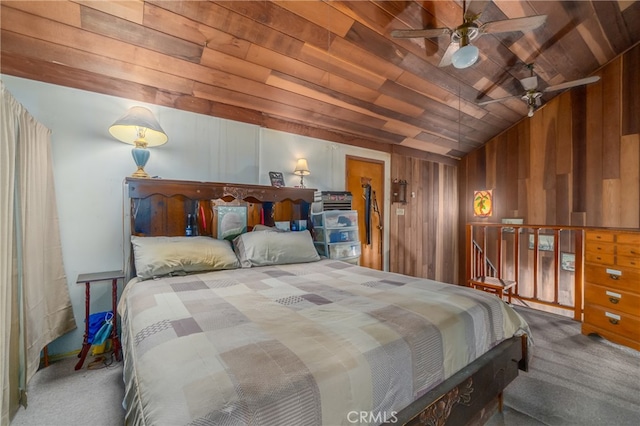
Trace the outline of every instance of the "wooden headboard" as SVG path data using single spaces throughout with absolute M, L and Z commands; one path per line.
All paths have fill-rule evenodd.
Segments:
M 141 236 L 184 236 L 188 213 L 194 214 L 199 212 L 205 226 L 200 226 L 198 235 L 217 236 L 216 206 L 240 204 L 247 205 L 247 222 L 249 229 L 260 222 L 272 227 L 275 221 L 284 221 L 308 219 L 310 206 L 314 199 L 315 189 L 309 189 L 228 183 L 184 181 L 178 180 L 126 178 L 130 202 L 131 234 Z

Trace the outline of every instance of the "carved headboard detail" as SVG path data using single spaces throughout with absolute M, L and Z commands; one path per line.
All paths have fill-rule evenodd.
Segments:
M 301 219 L 308 219 L 310 205 L 313 201 L 315 190 L 309 189 L 212 182 L 203 182 L 157 179 L 126 178 L 130 202 L 131 234 L 142 236 L 184 236 L 188 213 L 197 214 L 206 226 L 201 227 L 199 235 L 216 236 L 217 228 L 215 206 L 244 204 L 248 207 L 247 222 L 249 229 L 260 222 L 272 227 L 275 221 L 287 221 Z

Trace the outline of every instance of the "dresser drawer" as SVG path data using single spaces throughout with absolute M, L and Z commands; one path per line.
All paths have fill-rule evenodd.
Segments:
M 596 253 L 589 251 L 587 251 L 585 255 L 585 260 L 588 262 L 597 263 L 605 265 L 615 265 L 615 258 L 614 254 Z
M 640 294 L 623 291 L 586 283 L 585 288 L 584 299 L 586 304 L 593 304 L 602 306 L 603 308 L 615 310 L 634 315 L 640 317 Z
M 637 251 L 640 247 L 640 233 L 621 233 L 616 235 L 616 242 L 622 244 L 628 244 L 636 247 Z M 636 252 L 636 255 L 640 254 L 640 250 Z
M 617 247 L 617 254 L 620 255 L 624 256 L 635 257 L 636 259 L 640 258 L 640 245 L 619 244 L 615 247 Z
M 624 337 L 636 341 L 640 340 L 640 318 L 626 313 L 611 309 L 611 310 L 595 305 L 586 304 L 584 312 L 584 322 L 607 331 Z
M 593 284 L 601 285 L 608 288 L 640 293 L 640 270 L 614 266 L 607 266 L 590 263 L 585 263 L 585 282 Z
M 588 230 L 590 231 L 586 231 L 586 236 L 585 236 L 587 241 L 588 241 L 614 242 L 614 234 L 610 232 L 602 231 L 594 231 Z
M 640 269 L 640 257 L 634 257 L 618 255 L 616 258 L 616 265 L 621 266 L 632 268 Z
M 608 254 L 612 255 L 615 254 L 615 244 L 603 242 L 593 241 L 595 242 L 587 242 L 585 252 L 595 254 Z

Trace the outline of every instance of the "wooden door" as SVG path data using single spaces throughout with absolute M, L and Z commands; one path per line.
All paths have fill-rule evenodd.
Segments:
M 358 157 L 346 156 L 346 189 L 352 193 L 352 209 L 358 211 L 359 234 L 362 247 L 362 255 L 360 259 L 360 265 L 379 270 L 383 270 L 383 232 L 382 228 L 384 215 L 384 162 Z M 370 182 L 372 199 L 370 212 L 371 216 L 369 244 L 367 242 L 367 234 L 365 220 L 365 206 L 364 189 L 362 185 L 363 179 Z M 379 214 L 374 210 L 374 202 L 377 203 Z

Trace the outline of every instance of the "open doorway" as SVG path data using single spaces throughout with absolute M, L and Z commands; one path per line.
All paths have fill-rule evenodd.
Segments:
M 362 248 L 362 253 L 359 265 L 383 271 L 383 245 L 384 201 L 384 184 L 385 180 L 384 169 L 385 163 L 381 161 L 351 156 L 346 156 L 346 189 L 352 193 L 352 209 L 358 211 L 359 236 Z

